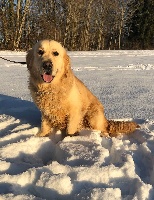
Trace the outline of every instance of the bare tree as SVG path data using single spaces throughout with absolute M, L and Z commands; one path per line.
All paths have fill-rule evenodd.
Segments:
M 20 16 L 21 2 L 21 0 L 18 0 L 17 2 L 17 6 L 16 17 L 17 15 L 16 22 L 16 29 L 14 34 L 15 34 L 13 47 L 15 48 L 13 49 L 18 49 L 19 45 L 22 35 L 25 23 L 26 17 L 26 16 L 28 13 L 29 8 L 30 4 L 30 0 L 25 0 L 24 10 L 22 14 L 21 15 L 23 16 Z M 21 22 L 20 20 L 21 17 Z
M 0 5 L 0 40 L 1 44 L 0 48 L 13 49 L 27 49 L 37 41 L 43 39 L 53 39 L 60 42 L 69 50 L 86 50 L 109 49 L 121 49 L 125 47 L 128 36 L 130 32 L 128 24 L 131 24 L 132 15 L 136 9 L 129 5 L 136 1 L 134 0 L 59 0 L 47 0 L 43 1 L 33 0 L 1 0 Z
M 26 14 L 27 15 L 30 3 L 30 0 L 17 0 L 16 3 L 14 1 L 10 0 L 2 0 L 2 3 L 0 8 L 1 18 L 1 25 L 3 32 L 2 34 L 4 38 L 4 44 L 7 48 L 12 49 L 18 49 L 19 47 L 19 43 L 20 43 L 24 28 L 26 18 Z

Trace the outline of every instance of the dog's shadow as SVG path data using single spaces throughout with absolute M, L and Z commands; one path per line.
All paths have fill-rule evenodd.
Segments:
M 6 122 L 12 119 L 20 121 L 17 123 L 24 124 L 29 124 L 32 126 L 30 127 L 40 126 L 41 120 L 41 116 L 40 112 L 32 102 L 24 100 L 22 100 L 18 98 L 0 94 L 0 123 L 6 124 L 7 126 L 7 132 L 14 128 L 13 127 L 13 123 Z M 2 132 L 4 132 L 4 129 L 1 128 L 1 133 L 3 136 Z M 15 126 L 15 123 L 14 124 Z

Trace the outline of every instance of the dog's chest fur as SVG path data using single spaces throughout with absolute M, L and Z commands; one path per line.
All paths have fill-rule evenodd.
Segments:
M 69 115 L 68 110 L 68 105 L 66 101 L 66 93 L 62 93 L 61 91 L 52 89 L 54 90 L 49 90 L 48 92 L 41 90 L 35 92 L 35 95 L 34 100 L 36 104 L 44 116 L 45 116 L 49 119 L 50 123 L 53 127 L 58 127 L 56 128 L 62 129 L 66 127 L 67 119 Z

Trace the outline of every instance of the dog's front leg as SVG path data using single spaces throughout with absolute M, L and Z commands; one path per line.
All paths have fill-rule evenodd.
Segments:
M 42 137 L 47 136 L 54 131 L 54 127 L 53 129 L 50 125 L 50 122 L 49 121 L 46 117 L 42 116 L 41 128 L 39 132 L 38 131 L 37 136 Z
M 79 131 L 80 131 L 79 126 L 81 122 L 81 118 L 80 113 L 76 112 L 74 112 L 70 115 L 69 120 L 67 126 L 67 134 L 70 135 L 77 135 Z

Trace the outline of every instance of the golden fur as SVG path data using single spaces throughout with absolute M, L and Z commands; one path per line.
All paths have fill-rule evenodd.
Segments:
M 100 102 L 87 88 L 73 73 L 70 66 L 70 61 L 68 56 L 64 48 L 58 42 L 51 40 L 44 40 L 37 43 L 32 49 L 28 51 L 26 59 L 28 69 L 30 74 L 29 81 L 29 86 L 33 100 L 41 111 L 42 117 L 41 129 L 37 135 L 40 136 L 45 136 L 50 134 L 56 130 L 60 130 L 70 135 L 75 134 L 84 129 L 92 129 L 101 131 L 101 136 L 114 136 L 121 132 L 125 133 L 129 133 L 134 131 L 138 127 L 135 122 L 116 122 L 107 120 L 104 114 L 104 110 L 103 106 Z

